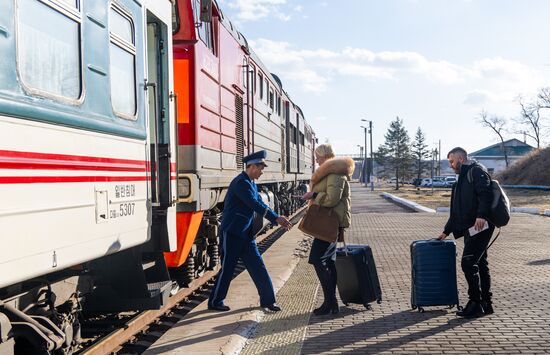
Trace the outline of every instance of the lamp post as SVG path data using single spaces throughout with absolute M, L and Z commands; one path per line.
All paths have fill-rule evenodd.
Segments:
M 372 178 L 374 174 L 373 173 L 373 167 L 374 163 L 373 156 L 373 147 L 372 130 L 373 122 L 369 120 L 363 119 L 361 120 L 369 123 L 369 128 L 368 132 L 370 136 L 370 162 L 368 165 L 368 170 L 367 181 L 370 182 L 371 191 L 375 190 L 374 189 L 373 180 Z M 365 148 L 366 146 L 366 131 L 365 133 Z M 366 149 L 365 151 L 365 156 L 366 154 Z
M 360 151 L 360 155 L 359 157 L 362 161 L 364 156 L 363 154 L 365 152 L 363 151 L 364 147 L 363 146 L 358 144 L 357 147 L 359 147 Z M 362 171 L 359 176 L 359 181 L 362 182 L 363 180 L 363 176 Z
M 366 180 L 367 174 L 367 128 L 366 126 L 362 126 L 360 127 L 364 129 L 364 155 L 362 171 L 363 175 L 363 181 L 362 181 L 365 186 L 367 186 L 367 178 Z

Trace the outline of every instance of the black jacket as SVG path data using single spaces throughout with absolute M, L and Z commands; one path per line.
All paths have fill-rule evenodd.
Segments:
M 490 209 L 491 199 L 490 178 L 485 167 L 476 162 L 466 165 L 462 165 L 458 179 L 452 190 L 450 212 L 450 216 L 444 228 L 444 233 L 448 235 L 452 232 L 455 238 L 464 237 L 466 230 L 474 225 L 476 218 L 482 218 L 487 219 Z M 468 170 L 473 169 L 471 174 L 472 182 L 468 181 Z

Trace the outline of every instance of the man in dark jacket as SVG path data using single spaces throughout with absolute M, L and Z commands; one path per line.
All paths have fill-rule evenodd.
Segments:
M 265 308 L 271 311 L 280 311 L 281 309 L 276 303 L 274 290 L 271 280 L 257 246 L 252 232 L 254 213 L 264 217 L 273 223 L 277 223 L 288 230 L 293 226 L 287 218 L 278 215 L 267 206 L 262 200 L 254 180 L 259 178 L 262 174 L 263 169 L 267 166 L 265 160 L 267 151 L 263 150 L 242 158 L 246 166 L 246 170 L 234 178 L 229 187 L 225 198 L 220 229 L 221 234 L 220 243 L 222 247 L 222 264 L 208 302 L 208 308 L 212 310 L 223 311 L 231 310 L 224 303 L 234 271 L 239 258 L 241 259 L 255 284 L 259 294 L 261 307 Z
M 490 178 L 485 168 L 481 164 L 468 160 L 466 151 L 462 148 L 458 147 L 451 150 L 447 157 L 451 166 L 459 176 L 457 181 L 453 188 L 451 198 L 450 216 L 442 234 L 438 236 L 440 240 L 445 238 L 452 232 L 455 238 L 464 237 L 464 247 L 461 264 L 468 286 L 469 301 L 464 309 L 457 312 L 457 315 L 467 318 L 479 317 L 485 314 L 493 314 L 492 306 L 491 279 L 488 266 L 486 249 L 491 239 L 495 226 L 487 220 L 491 207 L 492 193 L 490 187 Z

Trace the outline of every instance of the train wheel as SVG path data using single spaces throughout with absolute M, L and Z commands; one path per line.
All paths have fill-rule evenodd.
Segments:
M 193 256 L 190 254 L 184 264 L 179 267 L 175 268 L 170 268 L 170 274 L 173 280 L 174 280 L 182 287 L 188 287 L 194 279 L 195 271 L 195 265 Z
M 207 248 L 207 252 L 209 260 L 208 267 L 210 270 L 214 269 L 216 265 L 218 265 L 220 260 L 219 255 L 219 248 L 218 244 L 209 244 Z

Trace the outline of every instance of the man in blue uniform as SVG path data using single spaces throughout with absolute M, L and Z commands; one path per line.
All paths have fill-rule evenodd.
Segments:
M 261 176 L 266 165 L 265 160 L 267 154 L 265 149 L 242 158 L 247 168 L 232 180 L 225 199 L 220 230 L 221 234 L 220 241 L 222 252 L 222 264 L 208 302 L 208 308 L 212 310 L 223 311 L 231 310 L 224 303 L 234 271 L 239 258 L 241 258 L 253 281 L 259 293 L 261 307 L 273 311 L 280 311 L 281 309 L 276 303 L 275 294 L 271 280 L 257 246 L 252 230 L 254 213 L 261 215 L 273 223 L 277 223 L 288 230 L 293 226 L 286 217 L 279 216 L 264 203 L 259 194 L 254 180 Z

